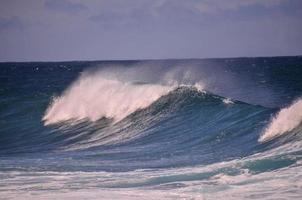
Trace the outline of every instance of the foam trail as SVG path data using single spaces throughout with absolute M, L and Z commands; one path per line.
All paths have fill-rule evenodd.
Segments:
M 223 101 L 223 103 L 228 105 L 233 104 L 235 103 L 229 98 L 224 98 Z
M 72 119 L 87 119 L 91 121 L 95 121 L 103 117 L 112 118 L 116 120 L 120 120 L 137 110 L 145 108 L 162 96 L 170 92 L 173 87 L 153 84 L 136 84 L 129 82 L 125 82 L 115 79 L 111 79 L 105 78 L 103 74 L 98 73 L 93 75 L 82 75 L 70 88 L 66 90 L 62 96 L 55 98 L 47 110 L 43 118 L 45 125 L 51 124 Z
M 268 141 L 283 134 L 293 130 L 294 129 L 299 125 L 301 124 L 302 120 L 302 99 L 299 99 L 299 100 L 295 102 L 287 108 L 283 108 L 273 119 L 270 124 L 266 129 L 263 135 L 259 138 L 259 142 L 263 142 Z

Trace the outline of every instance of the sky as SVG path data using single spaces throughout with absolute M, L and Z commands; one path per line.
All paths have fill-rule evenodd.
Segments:
M 109 60 L 142 59 L 237 57 L 272 56 L 302 55 L 302 0 L 297 0 L 0 0 L 0 61 L 54 61 L 77 60 Z

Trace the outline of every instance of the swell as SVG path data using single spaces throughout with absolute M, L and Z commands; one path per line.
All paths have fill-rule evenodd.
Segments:
M 127 157 L 123 157 L 123 153 L 114 156 L 118 159 L 129 159 L 135 157 L 136 162 L 131 165 L 134 168 L 140 168 L 143 162 L 145 166 L 151 167 L 161 167 L 182 166 L 198 164 L 202 163 L 207 164 L 244 157 L 284 145 L 294 141 L 277 142 L 276 145 L 269 143 L 263 143 L 276 138 L 275 134 L 266 140 L 260 140 L 264 136 L 259 133 L 267 132 L 274 121 L 270 122 L 271 116 L 279 116 L 276 109 L 272 109 L 233 100 L 212 94 L 208 92 L 200 90 L 193 86 L 179 86 L 163 95 L 144 108 L 139 108 L 128 114 L 123 118 L 118 120 L 102 118 L 91 123 L 87 118 L 81 122 L 84 126 L 81 130 L 82 134 L 86 130 L 88 137 L 82 137 L 60 148 L 66 151 L 83 150 L 91 152 L 108 151 L 112 151 L 127 152 Z M 74 132 L 78 129 L 73 121 L 69 121 L 59 124 L 59 129 L 64 134 Z M 292 111 L 299 111 L 296 109 L 291 109 L 287 116 L 294 117 Z M 283 134 L 297 127 L 294 127 L 281 133 Z M 86 127 L 85 123 L 91 124 Z M 293 151 L 293 147 L 289 147 Z
M 114 69 L 110 71 L 86 71 L 73 83 L 59 95 L 53 98 L 43 116 L 43 123 L 37 124 L 27 120 L 30 129 L 26 135 L 21 134 L 16 137 L 6 136 L 14 139 L 13 145 L 7 145 L 7 151 L 19 152 L 17 151 L 30 152 L 55 150 L 62 151 L 86 150 L 91 151 L 95 149 L 102 150 L 120 148 L 133 152 L 133 157 L 144 160 L 145 155 L 149 155 L 151 165 L 156 165 L 158 156 L 168 159 L 171 155 L 176 156 L 174 165 L 178 164 L 208 162 L 218 159 L 222 160 L 241 157 L 265 150 L 271 143 L 265 143 L 293 131 L 300 133 L 299 125 L 301 121 L 299 113 L 300 107 L 299 101 L 278 114 L 276 109 L 250 104 L 219 96 L 205 91 L 209 88 L 198 79 L 190 82 L 190 72 L 175 76 L 169 70 L 161 74 L 157 79 L 145 81 L 146 77 L 139 77 L 139 73 L 131 71 L 126 73 L 124 69 L 120 70 Z M 135 152 L 135 148 L 141 149 L 141 152 Z M 290 123 L 283 119 L 290 119 Z M 191 159 L 186 159 L 188 155 Z
M 182 165 L 194 162 L 186 156 L 190 155 L 196 163 L 205 162 L 213 162 L 218 159 L 222 160 L 247 155 L 256 150 L 258 146 L 257 139 L 257 134 L 263 127 L 262 120 L 269 117 L 271 110 L 260 106 L 256 106 L 236 101 L 231 102 L 225 98 L 202 91 L 200 91 L 194 87 L 182 86 L 161 97 L 146 108 L 137 110 L 118 122 L 108 121 L 104 118 L 92 123 L 86 130 L 88 136 L 76 141 L 68 145 L 64 145 L 63 149 L 68 151 L 81 150 L 86 150 L 94 152 L 106 151 L 118 148 L 119 150 L 128 152 L 130 157 L 134 157 L 138 160 L 143 160 L 151 166 Z M 58 124 L 61 134 L 68 134 L 78 129 L 68 122 Z M 166 163 L 156 161 L 158 156 L 171 160 Z M 172 154 L 175 161 L 168 159 Z M 148 160 L 144 160 L 147 155 Z M 90 122 L 81 122 L 84 124 Z
M 31 151 L 40 153 L 42 157 L 45 152 L 49 153 L 54 151 L 64 158 L 70 154 L 83 159 L 82 166 L 92 161 L 104 163 L 97 167 L 104 170 L 129 170 L 143 168 L 154 168 L 177 167 L 199 164 L 208 164 L 247 156 L 263 150 L 257 141 L 258 134 L 264 126 L 263 121 L 269 118 L 272 111 L 264 107 L 252 105 L 237 101 L 227 99 L 207 92 L 201 91 L 194 87 L 181 86 L 162 96 L 146 108 L 137 110 L 127 116 L 121 120 L 116 122 L 111 119 L 102 118 L 94 122 L 88 120 L 72 121 L 66 121 L 46 126 L 48 130 L 38 137 L 23 138 L 27 140 L 35 140 L 38 145 L 27 146 L 17 146 L 24 152 L 28 152 L 29 147 Z M 16 152 L 16 148 L 7 150 Z
M 278 110 L 263 107 L 229 99 L 203 91 L 191 86 L 180 86 L 160 97 L 146 108 L 136 110 L 121 120 L 116 122 L 111 119 L 102 118 L 94 122 L 88 120 L 72 121 L 66 121 L 46 126 L 47 130 L 39 131 L 39 135 L 34 135 L 24 139 L 24 144 L 16 139 L 16 146 L 7 149 L 6 154 L 10 152 L 41 152 L 73 152 L 84 151 L 85 159 L 111 159 L 111 164 L 100 167 L 105 170 L 111 170 L 124 168 L 119 160 L 131 161 L 127 169 L 137 169 L 142 167 L 153 168 L 171 167 L 213 163 L 245 157 L 298 141 L 291 140 L 273 145 L 269 143 L 258 143 L 260 133 L 267 130 L 271 116 L 278 116 Z M 299 144 L 297 148 L 289 145 L 285 151 L 295 151 L 301 149 Z

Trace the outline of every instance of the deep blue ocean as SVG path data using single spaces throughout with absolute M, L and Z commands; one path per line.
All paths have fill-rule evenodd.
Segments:
M 302 199 L 302 57 L 288 57 L 235 58 L 211 59 L 113 61 L 30 62 L 18 63 L 0 63 L 0 199 Z

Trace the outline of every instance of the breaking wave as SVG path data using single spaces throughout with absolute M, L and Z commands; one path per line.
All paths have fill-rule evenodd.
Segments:
M 302 121 L 302 99 L 299 99 L 289 106 L 280 110 L 280 111 L 273 119 L 259 139 L 260 142 L 263 142 L 271 140 L 277 137 L 290 132 L 291 131 L 292 131 L 300 125 L 301 125 Z
M 81 75 L 79 79 L 74 82 L 69 88 L 64 91 L 62 95 L 58 97 L 54 97 L 43 118 L 44 124 L 47 125 L 69 120 L 81 120 L 83 119 L 91 121 L 96 121 L 102 118 L 112 119 L 118 121 L 124 118 L 130 114 L 140 109 L 144 109 L 157 100 L 162 96 L 167 94 L 178 87 L 183 85 L 174 80 L 169 79 L 168 83 L 163 84 L 155 83 L 150 83 L 127 80 L 123 80 L 123 78 L 119 78 L 100 71 L 95 73 L 85 73 Z M 199 90 L 203 89 L 201 82 L 199 82 L 192 85 Z

